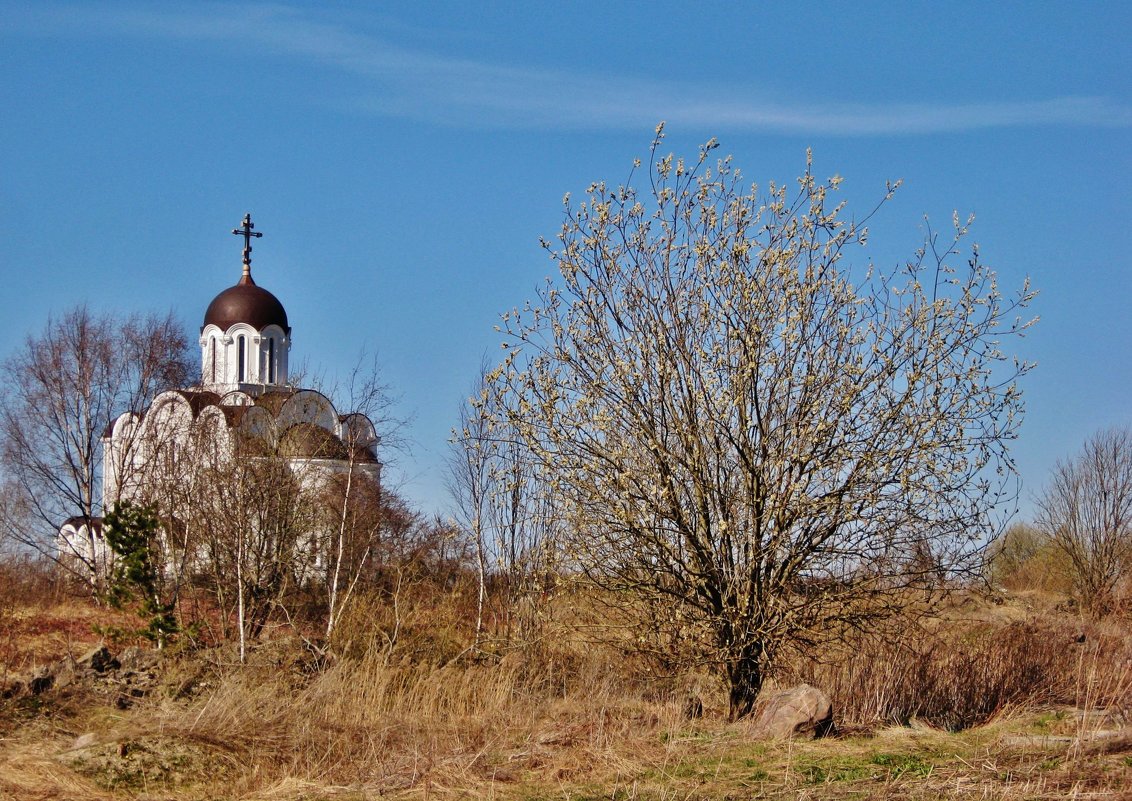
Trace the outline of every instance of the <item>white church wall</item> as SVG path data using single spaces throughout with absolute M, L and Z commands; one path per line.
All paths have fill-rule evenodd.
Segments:
M 92 525 L 82 521 L 68 521 L 61 526 L 59 533 L 58 548 L 60 558 L 67 562 L 72 562 L 76 571 L 92 573 L 92 585 L 97 585 L 99 579 L 109 576 L 114 566 L 114 555 L 101 532 L 99 524 Z
M 287 384 L 288 378 L 288 356 L 290 345 L 290 341 L 286 334 L 280 326 L 272 324 L 260 331 L 256 344 L 259 354 L 261 383 L 277 386 L 283 386 Z
M 290 339 L 280 326 L 272 324 L 261 331 L 246 323 L 237 323 L 224 332 L 211 323 L 203 328 L 199 341 L 202 350 L 201 361 L 201 384 L 205 387 L 220 392 L 245 386 L 286 386 L 288 378 Z

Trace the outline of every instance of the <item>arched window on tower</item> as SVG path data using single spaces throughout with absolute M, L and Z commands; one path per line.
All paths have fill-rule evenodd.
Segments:
M 270 337 L 268 340 L 268 383 L 274 384 L 276 379 L 275 350 L 274 337 Z
M 209 341 L 210 357 L 210 383 L 216 383 L 216 340 L 214 337 L 210 337 Z
M 237 338 L 238 362 L 238 382 L 244 382 L 246 371 L 246 359 L 245 336 L 240 334 Z

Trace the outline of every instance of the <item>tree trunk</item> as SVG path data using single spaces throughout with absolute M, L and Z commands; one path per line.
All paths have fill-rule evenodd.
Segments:
M 325 638 L 328 644 L 333 634 L 339 611 L 337 602 L 340 577 L 342 565 L 345 557 L 345 545 L 351 495 L 354 473 L 354 461 L 353 450 L 351 450 L 348 473 L 342 501 L 336 551 L 334 558 L 333 574 L 330 581 L 327 620 L 325 632 Z
M 761 663 L 762 649 L 757 643 L 738 646 L 732 644 L 728 650 L 733 653 L 727 662 L 726 667 L 729 689 L 729 718 L 733 721 L 749 715 L 753 710 L 764 680 L 763 668 Z

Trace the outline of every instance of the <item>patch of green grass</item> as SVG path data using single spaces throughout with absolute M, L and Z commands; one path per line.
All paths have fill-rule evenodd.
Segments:
M 800 765 L 796 770 L 807 784 L 822 784 L 862 780 L 873 777 L 875 773 L 875 767 L 854 759 L 841 758 L 834 760 L 825 760 Z
M 1040 733 L 1051 733 L 1061 729 L 1061 724 L 1063 724 L 1067 717 L 1067 713 L 1063 710 L 1057 710 L 1044 712 L 1037 716 L 1032 725 L 1033 729 Z
M 749 782 L 764 782 L 769 780 L 770 776 L 769 772 L 764 768 L 761 761 L 753 758 L 743 758 L 738 762 L 738 766 L 741 770 L 743 780 Z
M 720 739 L 721 735 L 717 732 L 713 732 L 696 729 L 675 732 L 669 731 L 663 731 L 660 735 L 660 741 L 665 744 L 669 743 L 688 742 L 710 742 Z
M 921 778 L 929 776 L 935 766 L 915 754 L 902 754 L 880 753 L 872 756 L 870 760 L 870 764 L 888 768 L 891 777 L 896 778 L 908 774 Z
M 940 758 L 919 749 L 914 752 L 879 750 L 865 747 L 860 749 L 852 748 L 843 750 L 839 753 L 824 755 L 810 752 L 797 758 L 790 772 L 806 784 L 830 784 L 869 781 L 890 781 L 902 778 L 917 780 L 931 776 Z
M 703 767 L 697 764 L 690 762 L 686 762 L 677 765 L 670 771 L 671 775 L 677 778 L 689 778 L 698 777 L 703 774 Z
M 814 784 L 821 784 L 865 779 L 870 777 L 870 772 L 866 767 L 858 765 L 834 766 L 827 769 L 821 766 L 814 766 L 805 770 L 803 774 L 807 783 Z

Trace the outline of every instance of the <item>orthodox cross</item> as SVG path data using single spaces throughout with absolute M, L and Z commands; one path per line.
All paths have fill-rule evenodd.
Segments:
M 248 213 L 243 220 L 241 228 L 233 229 L 231 233 L 245 237 L 245 243 L 243 251 L 243 276 L 250 278 L 250 269 L 252 248 L 250 243 L 252 238 L 257 238 L 262 237 L 263 233 L 254 231 L 254 225 L 251 220 L 250 213 Z

